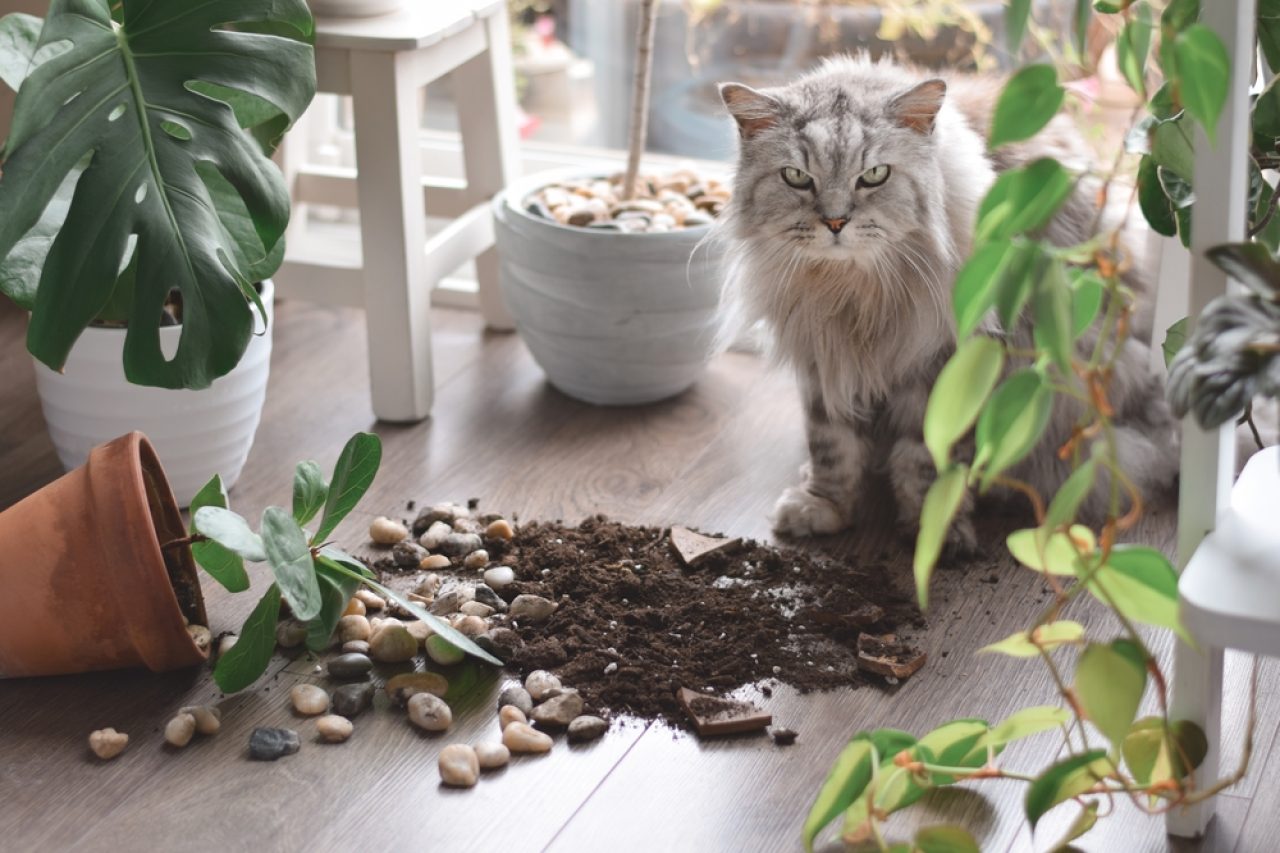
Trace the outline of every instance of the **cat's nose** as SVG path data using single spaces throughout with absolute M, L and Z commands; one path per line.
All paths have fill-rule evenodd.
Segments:
M 833 234 L 839 234 L 849 220 L 846 218 L 822 217 L 822 221 Z

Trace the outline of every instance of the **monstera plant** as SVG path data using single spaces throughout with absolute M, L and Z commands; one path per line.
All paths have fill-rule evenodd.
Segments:
M 313 20 L 304 0 L 52 0 L 46 20 L 16 14 L 0 19 L 0 79 L 18 92 L 9 136 L 0 152 L 0 290 L 31 313 L 26 344 L 36 360 L 37 387 L 58 455 L 69 470 L 82 464 L 93 446 L 135 429 L 148 434 L 164 462 L 180 503 L 187 504 L 211 474 L 233 484 L 250 448 L 265 396 L 270 358 L 271 276 L 282 263 L 289 208 L 288 187 L 269 155 L 315 94 Z M 157 389 L 205 389 L 219 379 L 218 394 L 197 395 Z
M 257 291 L 251 286 L 279 267 L 290 206 L 286 184 L 269 157 L 272 144 L 314 96 L 313 22 L 304 0 L 221 0 L 177 3 L 146 0 L 55 0 L 34 44 L 35 19 L 16 15 L 4 19 L 0 45 L 11 45 L 0 68 L 18 95 L 0 177 L 0 288 L 32 313 L 27 345 L 35 357 L 55 370 L 61 369 L 81 332 L 95 320 L 127 322 L 124 369 L 131 382 L 171 388 L 203 388 L 236 366 L 251 337 Z M 181 300 L 181 341 L 172 359 L 162 353 L 158 331 L 166 302 L 176 290 Z

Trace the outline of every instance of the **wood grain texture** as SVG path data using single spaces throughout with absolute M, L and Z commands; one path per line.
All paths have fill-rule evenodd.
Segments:
M 457 722 L 446 739 L 418 733 L 381 695 L 346 745 L 315 744 L 313 722 L 295 718 L 286 703 L 290 685 L 317 677 L 308 658 L 278 656 L 257 686 L 223 699 L 205 673 L 123 673 L 0 682 L 0 849 L 129 850 L 142 844 L 165 851 L 344 849 L 508 850 L 795 850 L 809 801 L 841 745 L 856 730 L 888 725 L 919 732 L 958 715 L 997 720 L 1024 705 L 1054 701 L 1055 692 L 1042 666 L 974 653 L 1026 624 L 1046 598 L 1040 579 L 999 557 L 1001 519 L 983 520 L 987 555 L 940 568 L 928 627 L 906 632 L 930 654 L 924 670 L 898 687 L 803 695 L 780 687 L 766 703 L 776 722 L 799 730 L 798 743 L 784 749 L 758 735 L 705 743 L 660 726 L 626 723 L 592 746 L 568 748 L 561 737 L 548 757 L 520 759 L 463 793 L 440 787 L 434 762 L 443 742 L 497 738 L 493 708 L 501 678 L 478 678 L 455 704 Z M 602 410 L 573 402 L 548 386 L 516 336 L 485 334 L 478 314 L 436 310 L 433 337 L 438 391 L 432 419 L 409 427 L 376 423 L 369 405 L 365 329 L 360 311 L 280 304 L 271 385 L 259 437 L 231 503 L 253 517 L 267 504 L 287 505 L 293 463 L 311 456 L 327 469 L 352 431 L 370 428 L 384 439 L 384 466 L 363 507 L 338 532 L 342 546 L 367 552 L 362 529 L 374 515 L 411 516 L 404 502 L 481 498 L 483 507 L 529 518 L 578 519 L 598 511 L 643 524 L 681 524 L 737 536 L 768 537 L 767 512 L 803 462 L 802 428 L 792 384 L 747 354 L 723 355 L 688 394 L 650 408 Z M 1204 842 L 1169 842 L 1160 821 L 1123 807 L 1080 846 L 1090 851 L 1246 851 L 1275 849 L 1278 765 L 1271 753 L 1280 721 L 1279 664 L 1266 662 L 1261 669 L 1257 750 L 1252 777 L 1224 800 Z M 0 307 L 0 507 L 60 474 L 40 416 L 19 311 Z M 1047 850 L 1074 815 L 1072 805 L 1053 811 L 1032 838 L 1022 818 L 1023 785 L 1003 782 L 939 792 L 891 820 L 896 838 L 925 823 L 964 822 L 989 851 Z M 910 546 L 896 533 L 884 484 L 871 480 L 857 532 L 807 544 L 892 575 L 905 596 L 911 592 Z M 175 708 L 212 700 L 224 708 L 224 731 L 178 752 L 163 748 L 160 730 Z M 1223 765 L 1235 767 L 1246 713 L 1247 657 L 1228 655 Z M 247 733 L 257 725 L 288 725 L 303 735 L 302 753 L 268 765 L 246 760 Z M 107 724 L 130 732 L 133 743 L 117 761 L 101 765 L 84 748 L 88 731 Z M 206 586 L 213 631 L 235 630 L 255 601 Z M 1009 750 L 1012 764 L 1030 770 L 1051 760 L 1057 743 L 1046 735 Z M 1170 520 L 1157 514 L 1138 537 L 1168 548 Z M 1081 602 L 1069 615 L 1100 628 L 1103 614 Z M 265 588 L 265 575 L 254 571 L 254 589 Z M 1168 641 L 1152 641 L 1165 657 Z

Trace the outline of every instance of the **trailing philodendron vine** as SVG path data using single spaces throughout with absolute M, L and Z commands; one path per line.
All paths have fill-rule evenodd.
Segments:
M 1146 1 L 1081 0 L 1076 18 L 1080 43 L 1095 11 L 1117 23 L 1116 57 L 1120 72 L 1146 103 L 1146 115 L 1129 134 L 1125 148 L 1140 157 L 1132 189 L 1115 181 L 1124 157 L 1106 174 L 1081 175 L 1050 158 L 1001 174 L 979 207 L 972 255 L 957 277 L 952 298 L 958 347 L 932 389 L 923 430 L 939 474 L 923 505 L 913 569 L 922 606 L 927 605 L 930 580 L 951 522 L 968 492 L 998 486 L 1026 494 L 1037 524 L 1008 536 L 1008 550 L 1020 565 L 1043 576 L 1053 596 L 1026 628 L 982 650 L 1047 667 L 1061 698 L 1058 704 L 1023 708 L 1001 721 L 955 719 L 919 736 L 887 728 L 857 733 L 838 756 L 804 824 L 805 846 L 838 817 L 844 842 L 898 851 L 977 851 L 977 843 L 961 826 L 929 827 L 904 844 L 886 839 L 885 819 L 935 788 L 986 779 L 1011 779 L 1025 782 L 1024 814 L 1032 827 L 1055 806 L 1076 800 L 1080 811 L 1061 844 L 1066 845 L 1095 825 L 1101 801 L 1125 798 L 1153 814 L 1207 799 L 1240 779 L 1248 761 L 1230 779 L 1199 778 L 1195 772 L 1208 751 L 1204 732 L 1192 722 L 1169 718 L 1167 680 L 1138 626 L 1165 629 L 1194 644 L 1179 619 L 1176 570 L 1160 551 L 1116 542 L 1142 515 L 1142 501 L 1120 459 L 1110 399 L 1113 364 L 1128 337 L 1135 299 L 1122 277 L 1128 265 L 1119 224 L 1103 223 L 1108 194 L 1133 194 L 1153 230 L 1188 241 L 1194 197 L 1191 182 L 1193 125 L 1202 125 L 1211 141 L 1228 93 L 1229 59 L 1220 38 L 1199 22 L 1199 0 Z M 996 106 L 988 143 L 993 149 L 1034 136 L 1057 114 L 1066 96 L 1054 66 L 1042 64 L 1025 67 L 1008 81 Z M 1250 234 L 1274 249 L 1280 238 L 1277 196 L 1262 172 L 1280 167 L 1280 92 L 1273 84 L 1255 102 Z M 1074 470 L 1055 494 L 1042 495 L 1009 474 L 1044 437 L 1050 410 L 1063 397 L 1081 413 L 1071 437 L 1056 451 Z M 1047 223 L 1084 179 L 1096 180 L 1099 234 L 1081 246 L 1054 246 L 1042 237 Z M 1002 752 L 1012 741 L 1053 732 L 1060 741 L 1048 764 L 1029 774 L 1002 765 Z M 1081 595 L 1096 599 L 1115 616 L 1119 632 L 1099 635 L 1062 614 Z M 1258 38 L 1266 55 L 1280 64 L 1280 32 L 1271 27 L 1280 0 L 1263 0 Z M 1020 44 L 1030 0 L 1011 0 L 1006 18 L 1011 46 Z M 1091 526 L 1077 517 L 1086 497 L 1099 488 L 1107 496 L 1105 518 Z M 1252 340 L 1250 367 L 1276 352 L 1274 331 Z M 1035 328 L 1031 346 L 988 329 L 1012 329 L 1021 316 Z M 1274 315 L 1276 290 L 1259 288 L 1249 310 Z M 1226 417 L 1242 408 L 1264 378 L 1241 386 Z M 1149 693 L 1159 713 L 1137 717 Z M 1166 346 L 1178 347 L 1175 330 Z
M 376 475 L 381 459 L 381 442 L 375 434 L 358 433 L 346 443 L 327 482 L 315 461 L 300 461 L 295 470 L 291 511 L 279 506 L 266 507 L 256 533 L 244 518 L 230 510 L 220 477 L 216 476 L 200 490 L 191 505 L 191 536 L 179 542 L 190 544 L 196 562 L 231 593 L 247 591 L 251 583 L 243 562 L 266 562 L 274 578 L 245 622 L 232 649 L 218 657 L 213 677 L 223 692 L 235 692 L 252 684 L 266 669 L 275 650 L 277 625 L 283 600 L 295 618 L 306 626 L 306 648 L 317 652 L 329 646 L 338 621 L 354 593 L 362 585 L 397 603 L 458 649 L 498 666 L 502 663 L 451 626 L 381 583 L 363 563 L 329 543 L 329 537 L 364 495 Z M 303 527 L 320 516 L 314 532 Z

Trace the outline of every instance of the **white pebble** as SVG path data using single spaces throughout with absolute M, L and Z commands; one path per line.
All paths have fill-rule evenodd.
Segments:
M 482 549 L 471 552 L 464 560 L 464 568 L 476 570 L 484 567 L 489 561 L 489 556 L 487 550 Z
M 338 635 L 341 643 L 345 643 L 353 641 L 367 641 L 371 634 L 371 628 L 369 620 L 364 615 L 349 615 L 340 618 L 337 625 Z
M 370 639 L 370 656 L 373 660 L 386 663 L 395 663 L 409 661 L 417 654 L 419 642 L 402 623 L 389 624 L 389 620 L 381 625 L 379 629 Z
M 428 691 L 412 695 L 408 702 L 408 714 L 412 723 L 428 731 L 443 731 L 448 729 L 452 722 L 452 711 L 446 702 Z
M 437 549 L 447 536 L 453 533 L 451 525 L 443 521 L 436 521 L 430 525 L 426 531 L 420 536 L 418 541 L 420 545 L 429 550 L 433 550 Z
M 542 701 L 548 692 L 562 686 L 560 679 L 544 670 L 535 670 L 527 676 L 524 686 L 534 701 Z
M 504 730 L 509 725 L 513 723 L 527 723 L 528 721 L 524 712 L 518 707 L 514 705 L 505 705 L 499 709 L 499 719 L 500 729 Z
M 484 572 L 483 577 L 485 584 L 495 590 L 503 588 L 514 582 L 516 578 L 514 570 L 508 566 L 500 566 L 488 569 Z
M 234 646 L 238 638 L 235 634 L 226 634 L 219 640 L 218 649 L 218 656 L 220 657 L 228 653 Z
M 207 705 L 187 706 L 180 709 L 179 713 L 187 713 L 192 715 L 195 721 L 197 734 L 205 735 L 214 735 L 220 731 L 221 719 L 221 712 L 218 707 Z
M 611 662 L 605 667 L 604 672 L 605 675 L 611 675 L 617 672 L 618 668 L 618 664 L 615 662 Z
M 494 611 L 493 608 L 478 601 L 469 601 L 461 604 L 460 611 L 465 615 L 478 617 L 482 619 L 492 615 Z
M 374 519 L 369 528 L 369 536 L 374 543 L 382 545 L 395 545 L 408 537 L 408 531 L 403 524 L 386 517 L 381 516 Z
M 297 684 L 290 691 L 290 698 L 294 708 L 298 713 L 307 716 L 314 716 L 326 713 L 330 706 L 330 698 L 326 691 L 317 685 L 309 684 Z
M 353 731 L 353 725 L 350 720 L 342 716 L 330 714 L 319 718 L 316 722 L 317 731 L 323 741 L 330 743 L 339 743 L 348 739 Z
M 191 740 L 194 735 L 196 728 L 194 716 L 188 713 L 179 713 L 167 722 L 164 732 L 165 741 L 175 747 L 181 748 L 186 746 Z
M 501 743 L 487 742 L 479 744 L 474 747 L 481 769 L 494 769 L 506 765 L 510 759 L 510 751 L 507 746 Z
M 476 751 L 468 744 L 451 744 L 442 749 L 438 761 L 439 770 L 442 781 L 446 784 L 458 787 L 473 787 L 478 780 L 480 765 Z
M 540 596 L 529 594 L 520 594 L 510 603 L 509 616 L 513 619 L 534 622 L 545 619 L 557 610 L 559 606 L 556 602 Z
M 366 589 L 360 589 L 355 593 L 354 597 L 363 602 L 367 610 L 380 610 L 385 608 L 386 604 L 385 600 L 370 590 Z
M 545 753 L 551 750 L 553 742 L 550 736 L 534 729 L 526 723 L 514 722 L 507 726 L 503 731 L 503 744 L 513 753 Z
M 129 734 L 118 732 L 112 727 L 93 731 L 88 738 L 90 748 L 99 759 L 106 760 L 113 759 L 124 751 L 128 744 Z

